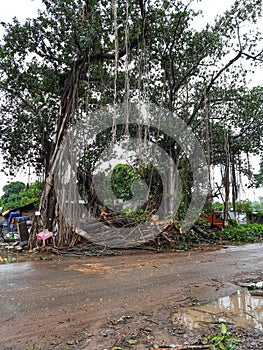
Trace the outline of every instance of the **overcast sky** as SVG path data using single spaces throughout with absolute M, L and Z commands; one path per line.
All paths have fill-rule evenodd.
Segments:
M 0 16 L 0 21 L 10 22 L 15 15 L 21 22 L 25 21 L 27 17 L 33 17 L 37 14 L 37 10 L 42 6 L 42 0 L 12 0 L 2 1 Z M 213 22 L 213 18 L 217 15 L 222 13 L 230 7 L 234 0 L 222 0 L 218 1 L 214 0 L 203 0 L 195 3 L 195 9 L 201 9 L 203 12 L 203 18 L 201 18 L 195 22 L 195 27 L 199 29 L 204 26 L 208 21 L 209 23 Z M 20 173 L 14 178 L 4 176 L 2 172 L 0 172 L 0 197 L 2 194 L 2 187 L 6 184 L 11 181 L 17 180 L 24 181 L 26 184 L 28 180 L 28 173 L 24 174 Z M 250 199 L 254 200 L 253 199 L 259 195 L 262 195 L 263 193 L 256 191 L 250 191 Z M 0 167 L 2 170 L 2 157 L 0 154 Z M 0 37 L 2 37 L 3 33 L 1 26 L 0 29 Z M 34 177 L 31 176 L 30 180 L 34 182 Z M 260 78 L 260 74 L 258 78 Z

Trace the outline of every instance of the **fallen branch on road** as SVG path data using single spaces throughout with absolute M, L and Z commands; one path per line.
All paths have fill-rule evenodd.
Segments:
M 206 349 L 210 349 L 211 347 L 211 345 L 176 345 L 174 346 L 169 346 L 158 348 L 150 348 L 150 350 L 165 350 L 170 348 L 180 350 L 184 350 L 197 349 L 201 350 Z

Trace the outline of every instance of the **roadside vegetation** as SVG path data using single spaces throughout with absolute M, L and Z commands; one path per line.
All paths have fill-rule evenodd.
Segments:
M 251 223 L 242 225 L 234 224 L 236 225 L 231 225 L 226 229 L 213 228 L 209 225 L 199 224 L 195 225 L 193 229 L 186 233 L 182 233 L 178 230 L 174 228 L 168 232 L 164 232 L 155 240 L 154 245 L 157 251 L 161 252 L 165 250 L 186 250 L 198 247 L 209 247 L 219 245 L 250 243 L 263 242 L 263 224 Z
M 4 193 L 0 199 L 0 206 L 3 212 L 7 210 L 14 209 L 34 202 L 36 207 L 38 207 L 43 186 L 42 182 L 35 182 L 29 185 L 25 185 L 23 182 L 17 181 L 9 184 L 3 187 L 3 191 Z

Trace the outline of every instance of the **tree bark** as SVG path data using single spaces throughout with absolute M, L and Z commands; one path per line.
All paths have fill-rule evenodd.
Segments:
M 70 123 L 74 123 L 74 113 L 79 83 L 83 68 L 86 62 L 85 58 L 79 58 L 74 62 L 65 87 L 61 102 L 61 111 L 57 123 L 56 140 L 52 149 L 48 169 L 47 175 L 44 182 L 44 189 L 41 197 L 39 210 L 41 215 L 41 226 L 34 224 L 29 237 L 29 246 L 31 247 L 36 244 L 36 234 L 41 230 L 47 229 L 55 234 L 56 244 L 58 246 L 72 246 L 76 241 L 77 235 L 73 230 L 66 222 L 58 206 L 54 184 L 54 180 L 53 167 L 61 145 L 64 136 Z
M 225 150 L 226 160 L 225 169 L 224 180 L 225 190 L 224 209 L 223 224 L 224 228 L 227 227 L 228 227 L 228 205 L 230 194 L 230 163 L 229 146 L 229 142 L 227 134 L 227 132 L 225 132 Z

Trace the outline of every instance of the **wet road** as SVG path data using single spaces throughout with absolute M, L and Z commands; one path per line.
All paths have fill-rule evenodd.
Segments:
M 253 244 L 213 251 L 203 252 L 181 252 L 161 254 L 154 254 L 147 252 L 108 257 L 64 258 L 60 260 L 29 262 L 17 264 L 0 265 L 0 310 L 1 314 L 0 335 L 0 349 L 26 349 L 37 343 L 40 349 L 59 349 L 59 347 L 51 344 L 58 344 L 75 332 L 86 327 L 95 332 L 98 327 L 106 320 L 126 314 L 174 305 L 179 302 L 210 300 L 226 295 L 238 289 L 236 284 L 240 279 L 262 276 L 263 268 L 263 244 Z

